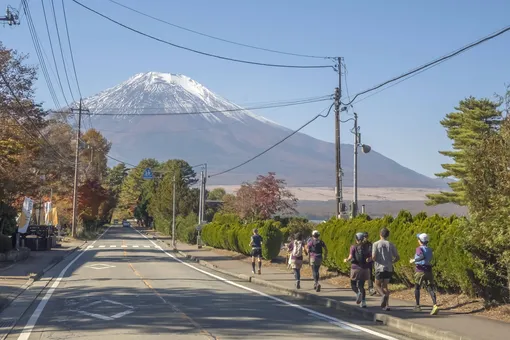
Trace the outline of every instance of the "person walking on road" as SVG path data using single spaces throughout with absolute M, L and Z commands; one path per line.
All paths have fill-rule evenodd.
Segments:
M 373 262 L 370 263 L 369 274 L 368 287 L 369 291 L 369 295 L 372 296 L 376 294 L 376 290 L 374 288 L 374 276 L 373 274 L 374 270 L 374 266 Z M 369 240 L 369 236 L 368 232 L 364 232 L 366 242 L 368 246 L 370 254 L 371 252 L 372 254 L 372 244 Z
M 312 238 L 308 240 L 307 245 L 307 249 L 310 256 L 310 264 L 312 268 L 313 277 L 314 281 L 314 289 L 316 292 L 320 292 L 321 286 L 319 283 L 320 274 L 319 271 L 323 260 L 327 255 L 327 249 L 326 245 L 323 241 L 319 239 L 320 235 L 319 231 L 315 230 L 312 233 Z
M 428 247 L 429 240 L 429 236 L 424 233 L 417 234 L 419 246 L 416 248 L 416 252 L 414 258 L 410 259 L 410 263 L 414 263 L 416 267 L 415 276 L 415 295 L 416 305 L 413 311 L 418 312 L 422 310 L 420 304 L 420 290 L 422 286 L 425 286 L 433 302 L 433 307 L 430 313 L 432 315 L 436 315 L 439 310 L 437 304 L 432 266 L 431 262 L 433 257 L 433 253 L 432 248 Z
M 393 274 L 393 264 L 400 259 L 398 252 L 394 244 L 387 240 L 391 232 L 386 228 L 382 228 L 380 232 L 380 240 L 375 242 L 372 247 L 372 257 L 375 268 L 375 288 L 382 297 L 381 302 L 381 306 L 383 310 L 388 311 L 390 310 L 389 303 L 389 298 L 390 292 L 388 288 L 388 285 Z
M 293 270 L 296 282 L 296 288 L 300 290 L 300 282 L 301 274 L 300 272 L 302 267 L 303 259 L 303 253 L 307 254 L 301 233 L 297 233 L 295 236 L 294 241 L 288 245 L 288 249 L 291 253 L 290 255 L 291 267 Z
M 365 233 L 359 232 L 355 234 L 356 244 L 351 246 L 350 249 L 348 258 L 344 259 L 344 262 L 351 262 L 351 271 L 350 276 L 352 289 L 356 295 L 356 303 L 360 305 L 362 308 L 366 308 L 366 291 L 364 287 L 365 283 L 370 277 L 369 269 L 371 265 L 371 253 L 365 237 Z
M 252 248 L 251 254 L 252 258 L 252 273 L 255 274 L 255 258 L 258 258 L 258 272 L 259 276 L 261 274 L 262 258 L 262 246 L 263 238 L 258 233 L 258 229 L 254 228 L 256 229 L 253 229 L 253 234 L 251 237 L 250 245 Z

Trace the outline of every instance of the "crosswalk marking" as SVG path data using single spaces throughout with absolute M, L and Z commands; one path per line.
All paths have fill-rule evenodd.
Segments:
M 115 248 L 119 247 L 124 248 L 141 248 L 139 247 L 147 248 L 151 248 L 162 249 L 162 247 L 158 245 L 154 246 L 148 245 L 139 246 L 141 245 L 104 245 L 94 246 L 91 245 L 87 246 L 87 249 L 100 248 Z

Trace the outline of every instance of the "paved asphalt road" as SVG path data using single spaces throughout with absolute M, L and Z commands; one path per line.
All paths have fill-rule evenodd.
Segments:
M 54 279 L 41 294 L 19 321 L 7 339 L 145 339 L 265 339 L 407 339 L 403 336 L 392 334 L 385 327 L 372 325 L 360 320 L 335 319 L 327 309 L 306 306 L 301 302 L 279 294 L 269 289 L 224 276 L 173 256 L 162 244 L 151 241 L 133 229 L 115 226 L 106 231 L 99 240 L 55 268 Z

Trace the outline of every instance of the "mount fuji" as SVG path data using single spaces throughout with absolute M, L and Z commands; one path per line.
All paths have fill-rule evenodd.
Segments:
M 259 153 L 288 135 L 291 130 L 243 108 L 221 97 L 187 76 L 176 74 L 150 72 L 137 74 L 117 86 L 105 90 L 84 100 L 83 104 L 91 113 L 91 124 L 112 142 L 111 156 L 135 164 L 144 158 L 155 158 L 161 161 L 178 158 L 183 159 L 193 165 L 207 162 L 210 175 L 237 165 Z M 280 145 L 257 159 L 224 175 L 211 177 L 208 183 L 214 185 L 238 184 L 255 179 L 257 175 L 271 171 L 292 186 L 334 187 L 334 145 L 314 138 L 302 133 L 297 133 Z M 376 152 L 359 156 L 359 185 L 365 187 L 443 188 L 445 184 L 415 172 Z M 353 145 L 341 144 L 345 186 L 350 186 L 352 182 Z M 160 113 L 180 113 L 170 118 Z

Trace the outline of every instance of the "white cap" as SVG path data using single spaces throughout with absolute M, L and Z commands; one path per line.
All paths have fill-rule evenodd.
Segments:
M 318 230 L 314 230 L 312 233 L 313 236 L 319 236 L 320 234 Z
M 425 233 L 419 233 L 421 234 L 417 234 L 417 238 L 423 243 L 425 243 L 429 242 L 429 236 Z

